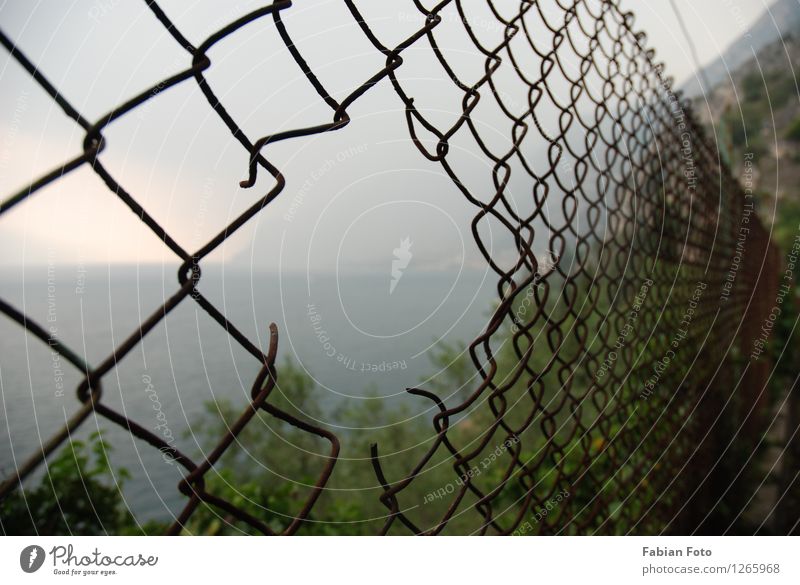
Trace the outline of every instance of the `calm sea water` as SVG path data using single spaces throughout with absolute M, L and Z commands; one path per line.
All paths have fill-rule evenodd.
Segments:
M 280 331 L 279 360 L 290 359 L 316 381 L 318 400 L 332 413 L 332 406 L 376 394 L 397 405 L 406 399 L 404 389 L 435 373 L 429 357 L 442 342 L 469 341 L 482 330 L 495 293 L 491 277 L 483 273 L 414 273 L 408 270 L 390 293 L 390 277 L 388 273 L 314 276 L 310 279 L 301 274 L 259 274 L 213 267 L 205 270 L 200 289 L 241 330 L 266 351 L 269 322 L 276 322 Z M 192 301 L 187 298 L 152 331 L 103 378 L 103 401 L 147 428 L 173 436 L 178 446 L 195 456 L 201 446 L 193 433 L 208 402 L 223 398 L 242 408 L 260 364 Z M 99 364 L 178 288 L 174 270 L 157 267 L 114 266 L 42 267 L 1 273 L 0 297 L 22 310 L 93 365 Z M 15 323 L 2 316 L 0 320 L 0 392 L 3 400 L 0 421 L 0 476 L 6 476 L 56 430 L 79 405 L 74 393 L 82 374 Z M 166 465 L 157 451 L 104 419 L 92 417 L 77 432 L 77 439 L 101 428 L 114 449 L 113 464 L 126 467 L 134 475 L 123 491 L 128 504 L 140 519 L 164 517 L 185 502 L 175 488 L 181 476 L 177 466 Z M 330 419 L 328 424 L 356 427 L 354 421 Z

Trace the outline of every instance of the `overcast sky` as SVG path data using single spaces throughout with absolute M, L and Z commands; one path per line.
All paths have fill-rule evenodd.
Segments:
M 259 269 L 315 270 L 364 269 L 387 258 L 403 239 L 410 238 L 418 266 L 436 270 L 483 266 L 469 230 L 469 220 L 475 213 L 436 164 L 425 160 L 409 140 L 402 104 L 386 79 L 350 107 L 353 123 L 342 131 L 270 145 L 264 153 L 287 175 L 288 189 L 267 209 L 208 260 L 250 264 Z M 191 81 L 161 93 L 147 104 L 104 130 L 107 146 L 100 161 L 187 250 L 197 249 L 272 186 L 272 178 L 262 172 L 254 189 L 239 189 L 238 182 L 246 176 L 247 155 L 214 114 L 196 84 Z M 101 0 L 83 2 L 11 0 L 0 3 L 1 28 L 41 69 L 86 118 L 94 120 L 128 98 L 188 66 L 189 58 L 142 3 Z M 0 219 L 0 265 L 64 263 L 177 261 L 86 166 L 46 188 Z M 298 71 L 268 17 L 246 27 L 212 49 L 207 77 L 230 111 L 253 139 L 274 131 L 330 121 L 331 112 Z M 4 50 L 0 56 L 0 193 L 3 199 L 80 152 L 83 135 Z M 341 2 L 334 0 L 298 0 L 283 14 L 289 32 L 332 95 L 343 96 L 382 67 L 383 58 L 368 42 Z M 677 0 L 704 64 L 713 60 L 767 8 L 763 0 Z M 649 43 L 679 83 L 694 74 L 694 65 L 668 0 L 623 0 L 624 7 L 637 12 L 637 28 L 648 31 Z M 432 118 L 444 126 L 458 118 L 462 96 L 443 75 L 428 45 L 404 53 L 403 80 Z M 259 2 L 175 2 L 160 3 L 184 34 L 196 44 L 222 25 L 258 6 Z M 410 0 L 391 3 L 362 2 L 364 15 L 385 44 L 394 44 L 420 26 L 421 19 Z M 480 73 L 483 63 L 453 19 L 436 31 L 458 70 L 467 78 Z M 491 192 L 490 164 L 472 145 L 454 143 L 453 159 L 476 192 Z M 509 138 L 508 125 L 486 123 L 485 134 L 500 145 Z M 498 257 L 512 245 L 502 233 L 485 225 Z M 524 93 L 509 85 L 509 101 L 524 100 Z M 503 30 L 488 24 L 482 34 L 499 35 Z M 525 206 L 525 192 L 516 194 Z
M 675 0 L 676 5 L 695 44 L 700 62 L 703 66 L 715 60 L 734 41 L 743 34 L 773 2 L 772 0 Z M 636 27 L 647 32 L 650 45 L 657 51 L 658 58 L 666 63 L 668 72 L 674 77 L 679 85 L 695 74 L 695 67 L 687 44 L 669 0 L 622 0 L 622 5 L 637 14 Z

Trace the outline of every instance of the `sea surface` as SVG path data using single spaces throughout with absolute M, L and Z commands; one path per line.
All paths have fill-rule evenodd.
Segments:
M 407 269 L 391 290 L 391 272 L 319 275 L 262 273 L 212 266 L 205 270 L 198 288 L 238 328 L 266 353 L 269 323 L 276 323 L 279 330 L 278 365 L 289 359 L 317 383 L 314 392 L 325 412 L 348 412 L 333 407 L 347 401 L 383 398 L 390 405 L 400 405 L 410 397 L 403 391 L 438 373 L 429 358 L 444 343 L 469 342 L 483 330 L 496 293 L 491 275 L 480 272 L 416 272 Z M 102 401 L 152 431 L 173 438 L 179 447 L 196 457 L 204 445 L 195 433 L 209 403 L 224 399 L 243 409 L 260 364 L 189 297 L 178 305 L 126 355 L 116 355 L 116 364 L 102 380 Z M 175 267 L 114 265 L 58 266 L 49 265 L 0 271 L 0 297 L 46 328 L 49 333 L 96 367 L 118 347 L 178 289 Z M 0 476 L 6 477 L 45 442 L 79 406 L 75 391 L 83 375 L 61 356 L 10 319 L 0 315 Z M 128 505 L 140 520 L 169 517 L 186 501 L 175 488 L 181 477 L 178 466 L 165 464 L 159 452 L 103 418 L 91 416 L 76 433 L 80 440 L 99 429 L 113 448 L 113 464 L 132 473 L 122 492 Z M 343 427 L 359 425 L 356 421 L 334 420 L 333 414 L 324 424 Z M 29 481 L 30 486 L 41 480 L 45 472 L 41 467 Z

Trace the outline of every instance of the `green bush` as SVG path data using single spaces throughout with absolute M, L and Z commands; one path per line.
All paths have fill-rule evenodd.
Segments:
M 785 133 L 786 139 L 796 142 L 800 142 L 800 117 L 798 117 L 789 125 Z
M 0 505 L 0 522 L 5 535 L 66 535 L 130 534 L 141 531 L 121 498 L 122 485 L 129 475 L 123 468 L 112 473 L 109 463 L 110 446 L 103 440 L 100 432 L 94 432 L 87 441 L 73 440 L 63 447 L 47 465 L 45 475 L 37 486 L 14 490 Z

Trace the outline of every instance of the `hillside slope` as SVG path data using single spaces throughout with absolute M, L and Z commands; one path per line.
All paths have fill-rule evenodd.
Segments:
M 800 24 L 797 29 L 765 47 L 753 58 L 732 73 L 732 82 L 718 84 L 705 98 L 699 97 L 694 100 L 695 109 L 701 119 L 715 135 L 722 155 L 728 160 L 738 176 L 742 176 L 746 153 L 752 153 L 754 166 L 753 188 L 762 195 L 762 206 L 788 198 L 795 201 L 799 199 L 800 177 L 800 101 L 798 87 L 800 72 Z
M 724 51 L 722 55 L 710 64 L 703 68 L 703 73 L 712 87 L 729 81 L 728 72 L 733 71 L 752 60 L 754 55 L 780 38 L 800 28 L 800 0 L 777 0 L 763 13 L 761 17 Z M 687 95 L 694 97 L 702 94 L 701 85 L 697 78 L 692 78 L 681 87 Z

